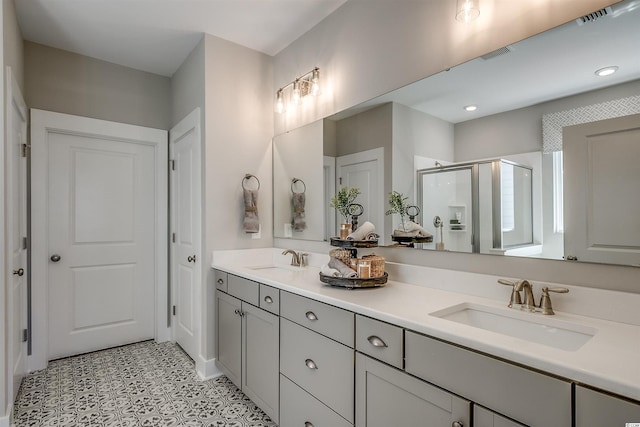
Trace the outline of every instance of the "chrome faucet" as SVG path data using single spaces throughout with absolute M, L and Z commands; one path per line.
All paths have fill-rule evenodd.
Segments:
M 287 249 L 281 253 L 284 255 L 291 254 L 292 256 L 291 265 L 297 267 L 301 266 L 301 259 L 300 254 L 295 251 L 291 249 Z

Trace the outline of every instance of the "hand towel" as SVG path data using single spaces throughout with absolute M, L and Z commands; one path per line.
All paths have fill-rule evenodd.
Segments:
M 258 195 L 258 190 L 253 190 L 243 189 L 243 194 L 245 210 L 244 217 L 243 226 L 243 230 L 247 233 L 258 233 L 260 230 L 259 223 L 259 219 L 257 207 Z
M 331 258 L 328 264 L 328 268 L 329 267 L 336 270 L 340 273 L 340 277 L 347 278 L 357 278 L 359 277 L 356 271 L 353 270 L 348 266 L 341 261 L 335 258 Z
M 323 266 L 322 264 L 320 271 L 323 275 L 327 276 L 336 277 L 341 277 L 341 275 L 339 271 L 335 269 L 330 267 L 326 264 L 324 264 Z
M 375 227 L 370 221 L 366 221 L 359 227 L 354 231 L 347 236 L 347 240 L 365 240 L 367 236 L 371 233 L 375 233 Z
M 432 237 L 432 235 L 425 229 L 418 224 L 412 221 L 407 221 L 404 226 L 404 230 L 407 232 L 416 232 L 418 233 L 413 236 L 416 237 Z M 401 230 L 396 230 L 399 231 L 403 231 Z
M 293 230 L 299 232 L 306 230 L 305 211 L 305 193 L 295 193 L 295 191 L 292 195 L 293 215 Z

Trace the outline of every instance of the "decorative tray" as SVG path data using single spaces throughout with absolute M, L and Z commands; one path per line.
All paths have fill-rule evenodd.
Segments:
M 378 240 L 355 240 L 341 239 L 337 237 L 331 237 L 330 242 L 331 246 L 341 247 L 346 248 L 373 248 L 378 247 Z
M 396 236 L 392 235 L 391 237 L 393 242 L 394 241 L 400 243 L 429 243 L 433 242 L 433 236 L 427 237 L 420 237 L 400 236 Z
M 329 285 L 339 287 L 343 287 L 348 289 L 361 288 L 367 288 L 384 286 L 387 282 L 388 277 L 388 273 L 385 272 L 383 276 L 372 278 L 348 278 L 327 276 L 319 272 L 320 281 Z

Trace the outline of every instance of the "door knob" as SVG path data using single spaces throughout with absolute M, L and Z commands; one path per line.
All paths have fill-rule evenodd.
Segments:
M 57 254 L 55 254 L 51 256 L 50 259 L 53 262 L 59 262 L 61 258 L 61 256 Z
M 19 270 L 13 270 L 13 274 L 19 276 L 23 276 L 24 274 L 24 269 L 22 268 L 17 269 Z
M 189 261 L 187 262 L 191 262 L 195 263 L 196 261 L 196 255 L 192 255 L 194 256 L 188 256 L 187 260 Z

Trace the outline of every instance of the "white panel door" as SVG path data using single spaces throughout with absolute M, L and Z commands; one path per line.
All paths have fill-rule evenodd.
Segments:
M 26 372 L 27 342 L 23 334 L 27 329 L 27 194 L 27 150 L 23 151 L 27 141 L 26 125 L 27 121 L 27 108 L 10 68 L 7 68 L 7 163 L 6 167 L 7 179 L 7 226 L 6 252 L 8 258 L 8 314 L 8 352 L 11 370 L 9 374 L 12 379 L 8 383 L 10 392 L 9 396 L 14 400 L 19 389 L 20 384 Z
M 565 243 L 565 257 L 574 256 L 580 261 L 640 265 L 640 193 L 637 188 L 640 181 L 640 114 L 567 127 L 563 130 Z
M 166 131 L 33 109 L 31 114 L 32 154 L 32 190 L 33 354 L 33 369 L 44 368 L 48 360 L 153 338 L 161 341 L 167 338 L 167 195 L 168 191 L 167 172 L 168 140 Z
M 355 202 L 363 206 L 364 212 L 358 219 L 359 226 L 367 220 L 375 225 L 377 233 L 381 235 L 381 245 L 384 240 L 384 190 L 383 149 L 381 148 L 338 157 L 336 161 L 337 185 L 338 189 L 345 187 L 356 187 L 361 190 Z
M 171 260 L 173 299 L 175 308 L 174 320 L 176 341 L 192 359 L 197 360 L 198 349 L 199 311 L 198 301 L 201 294 L 201 229 L 200 158 L 200 110 L 196 109 L 170 131 L 170 146 L 172 163 L 171 178 L 171 191 L 172 231 Z

